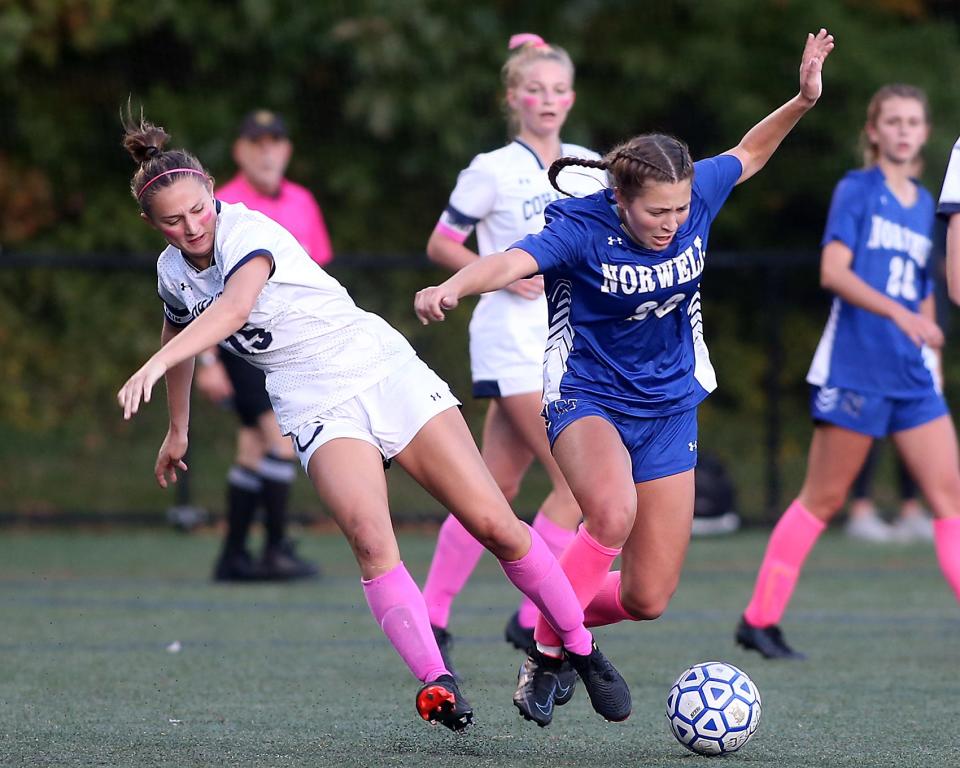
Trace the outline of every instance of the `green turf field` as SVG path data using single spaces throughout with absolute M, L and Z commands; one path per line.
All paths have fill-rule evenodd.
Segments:
M 217 586 L 206 579 L 219 541 L 213 531 L 185 536 L 160 531 L 59 533 L 3 532 L 0 544 L 0 766 L 523 766 L 691 766 L 703 761 L 674 742 L 663 713 L 665 696 L 676 675 L 693 662 L 719 657 L 746 669 L 764 696 L 764 717 L 753 741 L 723 765 L 796 767 L 823 766 L 959 766 L 954 715 L 960 654 L 960 612 L 941 578 L 930 546 L 880 547 L 853 543 L 829 533 L 814 551 L 785 624 L 788 639 L 812 658 L 804 663 L 769 663 L 732 646 L 734 621 L 746 601 L 765 538 L 763 531 L 694 542 L 680 588 L 666 616 L 652 623 L 598 630 L 598 641 L 631 683 L 635 712 L 625 724 L 606 724 L 592 712 L 582 690 L 545 731 L 519 719 L 510 701 L 520 658 L 500 637 L 516 597 L 491 558 L 485 558 L 454 611 L 451 626 L 460 640 L 454 650 L 479 724 L 463 737 L 418 722 L 413 707 L 414 682 L 368 615 L 350 552 L 334 534 L 304 533 L 300 549 L 323 563 L 326 577 L 317 583 L 282 586 Z M 403 534 L 404 557 L 415 577 L 423 579 L 433 534 Z

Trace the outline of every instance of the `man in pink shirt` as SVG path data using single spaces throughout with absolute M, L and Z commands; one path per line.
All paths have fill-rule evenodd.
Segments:
M 291 440 L 281 434 L 265 386 L 263 374 L 240 357 L 212 349 L 198 356 L 197 385 L 213 402 L 230 403 L 239 418 L 236 455 L 227 477 L 227 529 L 223 547 L 214 569 L 215 581 L 290 580 L 317 576 L 318 567 L 298 556 L 286 536 L 288 496 L 295 474 L 295 456 Z M 216 198 L 228 203 L 241 203 L 268 216 L 291 232 L 318 265 L 326 265 L 333 257 L 329 236 L 317 201 L 306 188 L 283 178 L 293 150 L 283 118 L 269 110 L 257 110 L 244 117 L 232 154 L 240 172 L 228 183 L 216 190 Z M 247 539 L 257 508 L 264 507 L 265 542 L 262 556 L 255 561 L 247 547 Z
M 266 110 L 257 110 L 245 116 L 233 148 L 233 157 L 239 170 L 235 177 L 217 190 L 215 197 L 229 203 L 241 203 L 268 216 L 292 233 L 314 261 L 323 266 L 329 263 L 333 256 L 330 240 L 319 205 L 310 191 L 284 177 L 293 149 L 284 121 L 276 113 Z

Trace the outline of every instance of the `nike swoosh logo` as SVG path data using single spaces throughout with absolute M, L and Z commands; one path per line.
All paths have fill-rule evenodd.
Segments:
M 324 425 L 320 423 L 316 428 L 311 438 L 307 441 L 305 445 L 301 444 L 298 436 L 293 439 L 299 451 L 302 453 L 306 451 L 322 430 Z
M 546 707 L 535 701 L 535 705 L 540 712 L 546 716 L 550 716 L 554 707 L 554 700 L 557 687 L 557 683 L 555 682 L 548 700 L 548 704 Z
M 563 686 L 558 680 L 555 687 L 555 691 L 561 695 L 561 696 L 565 696 L 571 689 L 572 685 Z

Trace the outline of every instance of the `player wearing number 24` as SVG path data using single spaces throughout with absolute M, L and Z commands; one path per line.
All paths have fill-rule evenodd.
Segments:
M 699 284 L 707 253 L 710 226 L 733 187 L 757 174 L 797 122 L 817 101 L 822 91 L 821 68 L 834 46 L 833 36 L 823 30 L 807 36 L 799 72 L 799 93 L 748 131 L 737 146 L 722 154 L 693 163 L 683 141 L 663 135 L 640 135 L 613 149 L 600 161 L 561 157 L 550 169 L 550 180 L 562 191 L 565 167 L 582 166 L 607 169 L 614 187 L 585 197 L 558 200 L 547 207 L 545 229 L 516 243 L 509 249 L 468 265 L 441 285 L 418 292 L 414 308 L 423 323 L 438 321 L 465 296 L 498 289 L 515 280 L 542 272 L 549 309 L 549 333 L 544 363 L 544 415 L 553 452 L 583 512 L 585 523 L 560 560 L 592 625 L 656 618 L 663 612 L 677 585 L 692 525 L 697 433 L 697 406 L 717 385 L 703 336 Z M 555 653 L 560 642 L 541 619 L 535 628 L 534 666 Z M 622 549 L 622 571 L 607 572 Z
M 786 609 L 804 563 L 822 531 L 843 504 L 875 438 L 889 435 L 933 511 L 936 552 L 944 577 L 960 599 L 960 462 L 955 429 L 940 389 L 937 354 L 944 337 L 934 319 L 930 256 L 934 211 L 932 196 L 912 178 L 929 132 L 929 112 L 925 93 L 914 86 L 895 84 L 882 87 L 871 100 L 864 129 L 866 168 L 848 173 L 836 187 L 822 241 L 821 284 L 836 295 L 807 379 L 811 386 L 811 415 L 815 425 L 803 488 L 773 529 L 756 581 L 753 596 L 736 631 L 736 642 L 769 658 L 801 658 L 786 642 L 778 625 Z

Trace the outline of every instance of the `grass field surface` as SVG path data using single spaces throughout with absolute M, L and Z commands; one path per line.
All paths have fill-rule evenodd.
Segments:
M 960 612 L 928 546 L 869 546 L 829 532 L 813 552 L 783 626 L 791 643 L 811 656 L 805 663 L 767 662 L 734 646 L 731 633 L 747 600 L 766 536 L 762 530 L 693 543 L 680 587 L 666 615 L 654 622 L 599 629 L 598 642 L 631 684 L 635 712 L 625 724 L 607 724 L 592 712 L 582 689 L 545 730 L 521 720 L 510 702 L 520 658 L 502 639 L 503 625 L 517 598 L 491 557 L 485 557 L 453 611 L 454 653 L 479 723 L 463 737 L 429 726 L 416 718 L 413 700 L 417 685 L 369 616 L 350 551 L 337 534 L 305 532 L 300 550 L 323 564 L 323 579 L 290 585 L 215 585 L 208 578 L 220 538 L 212 531 L 184 536 L 163 531 L 40 533 L 7 530 L 0 541 L 0 766 L 516 766 L 525 768 L 577 766 L 692 766 L 704 761 L 674 742 L 664 715 L 665 696 L 677 675 L 692 663 L 717 658 L 740 666 L 753 678 L 763 695 L 764 713 L 757 735 L 740 753 L 719 759 L 725 765 L 796 767 L 823 766 L 958 766 L 956 719 L 957 670 L 960 666 Z M 401 550 L 413 575 L 423 581 L 435 534 L 415 531 L 401 534 Z

